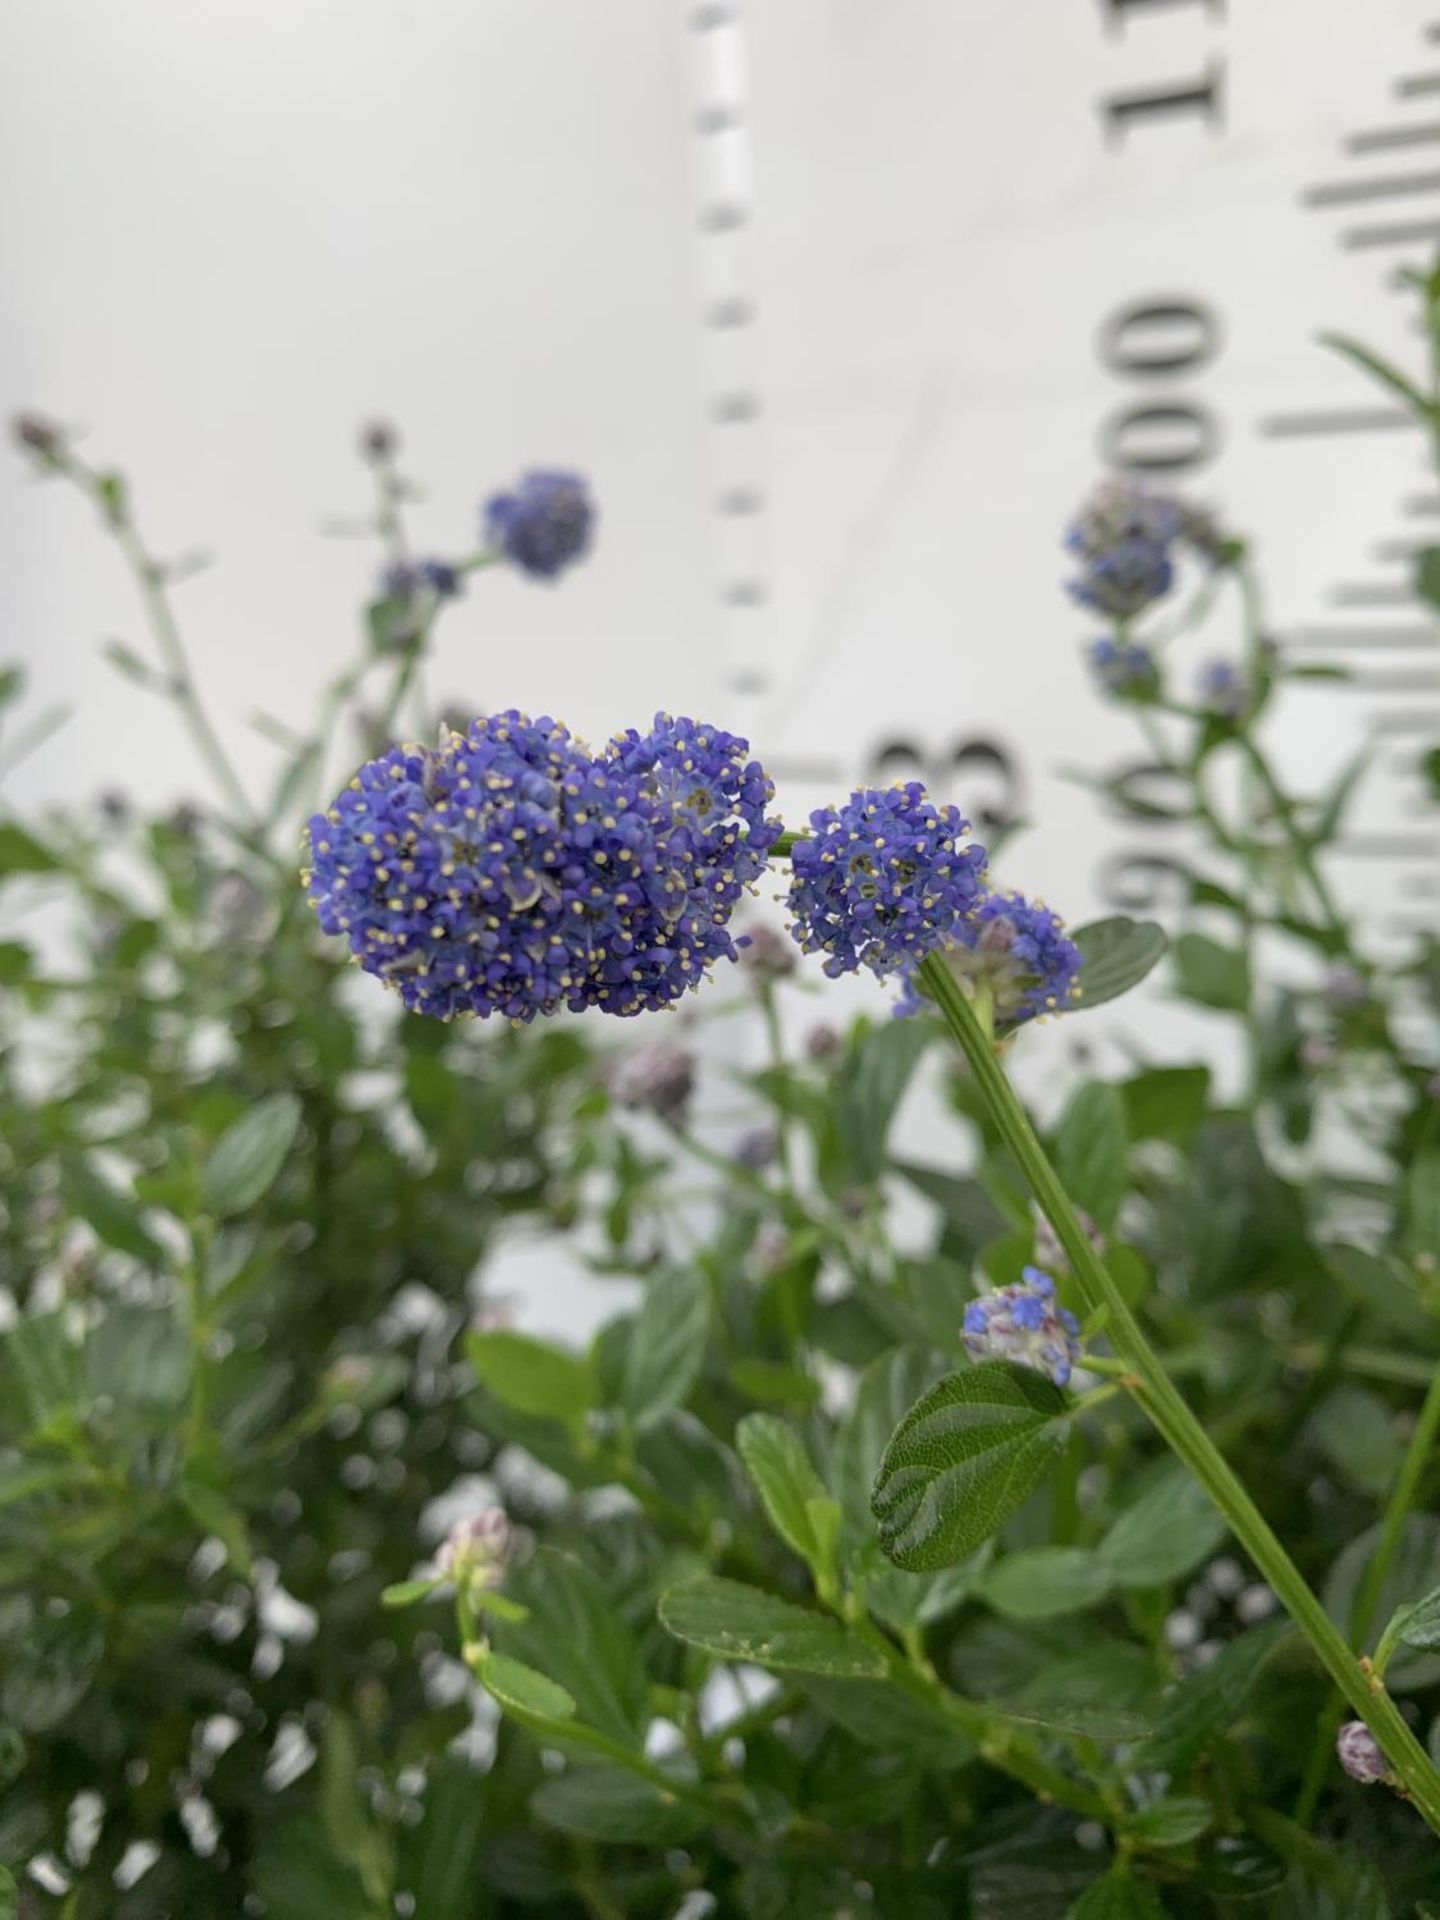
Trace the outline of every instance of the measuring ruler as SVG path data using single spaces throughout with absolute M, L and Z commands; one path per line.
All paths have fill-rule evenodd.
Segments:
M 1415 299 L 1398 277 L 1440 250 L 1440 8 L 1399 0 L 1320 9 L 1310 0 L 891 0 L 785 0 L 784 6 L 714 0 L 689 11 L 718 595 L 733 711 L 776 770 L 788 819 L 858 783 L 919 775 L 986 826 L 1019 818 L 1034 827 L 1003 858 L 1003 879 L 1042 893 L 1074 922 L 1105 910 L 1169 915 L 1184 902 L 1188 829 L 1127 818 L 1064 778 L 1065 767 L 1114 771 L 1141 758 L 1129 716 L 1106 708 L 1090 684 L 1082 650 L 1099 630 L 1067 600 L 1061 533 L 1098 474 L 1120 468 L 1210 505 L 1253 542 L 1266 590 L 1266 623 L 1293 659 L 1349 672 L 1289 690 L 1267 736 L 1294 786 L 1316 792 L 1365 741 L 1376 756 L 1334 863 L 1338 890 L 1397 951 L 1440 917 L 1440 817 L 1425 801 L 1419 756 L 1440 737 L 1440 628 L 1410 590 L 1415 551 L 1440 539 L 1440 490 L 1427 437 L 1377 387 L 1314 340 L 1321 328 L 1349 334 L 1414 371 L 1424 361 Z M 1184 693 L 1207 654 L 1239 654 L 1239 611 L 1225 601 L 1210 628 L 1176 656 Z

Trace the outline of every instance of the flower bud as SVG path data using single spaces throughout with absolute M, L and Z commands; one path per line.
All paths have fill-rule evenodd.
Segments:
M 767 926 L 757 924 L 737 938 L 741 967 L 759 983 L 767 984 L 786 977 L 796 969 L 797 953 L 793 943 Z
M 471 1585 L 490 1587 L 499 1585 L 510 1556 L 512 1539 L 508 1517 L 501 1507 L 489 1507 L 455 1521 L 435 1556 L 436 1571 L 443 1577 Z
M 362 427 L 360 435 L 360 448 L 363 456 L 372 460 L 387 460 L 393 458 L 399 448 L 399 434 L 391 423 L 381 418 L 377 418 L 368 422 Z
M 47 460 L 54 461 L 63 449 L 64 437 L 62 430 L 42 415 L 31 413 L 23 413 L 15 418 L 12 429 L 17 443 Z
M 1368 1785 L 1387 1780 L 1391 1770 L 1383 1752 L 1369 1728 L 1362 1721 L 1349 1721 L 1340 1728 L 1336 1740 L 1336 1750 L 1342 1768 L 1352 1779 Z
M 648 1110 L 660 1118 L 675 1123 L 681 1122 L 687 1113 L 695 1081 L 695 1060 L 689 1051 L 671 1043 L 661 1042 L 640 1049 L 623 1060 L 613 1070 L 610 1086 L 618 1105 L 631 1110 Z

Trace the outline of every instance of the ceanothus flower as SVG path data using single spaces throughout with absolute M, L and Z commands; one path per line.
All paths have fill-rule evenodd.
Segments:
M 1071 1006 L 1080 996 L 1081 951 L 1065 932 L 1064 923 L 1053 911 L 1018 894 L 984 893 L 969 912 L 957 918 L 935 948 L 962 988 L 972 994 L 988 988 L 996 1024 L 1007 1026 Z M 895 1009 L 902 1017 L 922 1010 L 929 1004 L 912 968 L 907 969 L 903 994 Z
M 688 1049 L 666 1041 L 660 1041 L 629 1054 L 616 1065 L 610 1077 L 611 1092 L 618 1105 L 626 1109 L 651 1112 L 661 1119 L 677 1123 L 684 1120 L 695 1085 L 695 1057 Z
M 459 569 L 453 564 L 434 556 L 416 561 L 401 560 L 391 563 L 382 574 L 382 586 L 387 596 L 407 601 L 427 591 L 440 601 L 458 597 L 463 590 L 463 578 Z
M 979 844 L 960 845 L 970 825 L 953 805 L 933 805 L 921 784 L 912 782 L 885 789 L 856 790 L 844 806 L 819 809 L 809 816 L 813 834 L 793 846 L 790 900 L 793 933 L 804 952 L 825 952 L 825 972 L 833 977 L 866 966 L 882 977 L 915 963 L 940 942 L 977 901 L 984 882 L 987 854 Z
M 1153 694 L 1158 690 L 1159 680 L 1158 666 L 1150 649 L 1143 644 L 1102 637 L 1093 642 L 1089 651 L 1090 662 L 1098 680 L 1107 691 L 1132 697 Z
M 493 495 L 486 504 L 484 518 L 486 539 L 511 562 L 533 578 L 551 580 L 584 555 L 590 543 L 596 512 L 585 481 L 581 475 L 564 470 L 533 469 L 524 475 L 513 489 Z
M 772 786 L 736 736 L 661 715 L 650 735 L 624 734 L 597 756 L 554 720 L 510 712 L 477 720 L 463 733 L 443 728 L 436 749 L 398 745 L 363 767 L 330 809 L 310 821 L 310 897 L 325 932 L 344 935 L 358 963 L 397 990 L 408 1009 L 445 1017 L 499 1013 L 520 1022 L 567 1007 L 630 1014 L 667 1005 L 701 980 L 715 959 L 738 956 L 727 926 L 735 904 L 762 867 L 780 826 L 764 814 Z
M 1385 1781 L 1391 1774 L 1391 1768 L 1377 1740 L 1365 1723 L 1357 1720 L 1346 1723 L 1339 1729 L 1336 1740 L 1337 1754 L 1343 1770 L 1350 1777 L 1366 1785 Z
M 1218 717 L 1236 721 L 1243 717 L 1250 707 L 1252 696 L 1251 689 L 1238 668 L 1228 660 L 1217 658 L 1203 664 L 1198 677 L 1198 690 L 1202 706 Z
M 1081 561 L 1081 573 L 1068 584 L 1071 595 L 1079 603 L 1121 621 L 1132 618 L 1169 592 L 1174 578 L 1173 549 L 1185 526 L 1185 511 L 1179 502 L 1123 480 L 1108 480 L 1097 486 L 1066 534 L 1065 545 Z
M 1021 1282 L 999 1288 L 967 1304 L 964 1314 L 961 1337 L 972 1361 L 1006 1359 L 1046 1374 L 1057 1386 L 1065 1387 L 1080 1356 L 1080 1326 L 1074 1314 L 1058 1304 L 1054 1279 L 1036 1266 L 1024 1267 Z

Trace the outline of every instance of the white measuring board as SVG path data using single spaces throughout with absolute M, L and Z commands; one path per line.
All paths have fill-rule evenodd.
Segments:
M 1005 878 L 1042 893 L 1074 920 L 1102 910 L 1167 913 L 1181 898 L 1170 861 L 1185 851 L 1184 830 L 1113 818 L 1058 771 L 1143 760 L 1131 718 L 1106 709 L 1089 686 L 1081 648 L 1099 630 L 1063 593 L 1062 530 L 1096 475 L 1118 465 L 1212 505 L 1254 540 L 1267 585 L 1267 623 L 1297 659 L 1347 666 L 1354 678 L 1289 693 L 1274 747 L 1295 781 L 1319 786 L 1368 734 L 1379 754 L 1335 870 L 1341 896 L 1369 904 L 1372 930 L 1397 943 L 1440 916 L 1440 819 L 1423 811 L 1417 752 L 1440 736 L 1440 635 L 1408 587 L 1414 549 L 1440 537 L 1440 492 L 1427 443 L 1383 393 L 1314 341 L 1321 328 L 1348 333 L 1417 368 L 1425 351 L 1396 270 L 1426 264 L 1440 243 L 1440 7 L 1404 0 L 1322 5 L 1308 0 L 824 0 L 691 7 L 719 595 L 735 714 L 778 770 L 788 818 L 857 781 L 919 772 L 978 819 L 1021 817 L 1033 826 L 1005 858 Z M 1205 651 L 1239 645 L 1232 608 Z M 1183 655 L 1185 691 L 1203 653 Z

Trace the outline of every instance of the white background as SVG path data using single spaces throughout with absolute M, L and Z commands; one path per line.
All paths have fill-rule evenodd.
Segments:
M 1440 48 L 1421 0 L 1131 0 L 754 0 L 747 7 L 630 0 L 8 0 L 0 20 L 0 399 L 86 428 L 86 451 L 130 474 L 146 534 L 161 553 L 211 546 L 219 564 L 180 590 L 185 629 L 228 742 L 257 781 L 276 764 L 244 719 L 256 707 L 305 723 L 318 690 L 353 649 L 369 553 L 317 534 L 323 516 L 365 506 L 355 430 L 372 413 L 393 417 L 432 500 L 415 519 L 421 546 L 463 552 L 484 494 L 530 463 L 571 464 L 591 474 L 602 508 L 595 557 L 556 588 L 486 575 L 443 627 L 435 689 L 463 705 L 551 710 L 596 737 L 669 706 L 750 732 L 794 815 L 864 776 L 877 741 L 912 737 L 932 758 L 966 737 L 999 741 L 1020 765 L 1031 832 L 1006 858 L 1004 875 L 1080 920 L 1101 906 L 1099 854 L 1138 843 L 1057 773 L 1127 752 L 1129 723 L 1093 699 L 1080 659 L 1090 629 L 1063 597 L 1059 530 L 1097 471 L 1100 422 L 1138 392 L 1100 366 L 1096 332 L 1120 306 L 1154 296 L 1198 299 L 1221 316 L 1215 361 L 1174 384 L 1220 422 L 1220 456 L 1185 480 L 1257 537 L 1279 633 L 1416 618 L 1345 610 L 1346 584 L 1394 592 L 1440 511 L 1419 439 L 1399 431 L 1277 439 L 1261 430 L 1275 413 L 1384 404 L 1312 340 L 1322 323 L 1418 358 L 1394 269 L 1427 259 L 1432 237 L 1357 251 L 1340 238 L 1364 220 L 1440 226 L 1440 193 L 1402 192 L 1350 213 L 1303 206 L 1307 186 L 1440 169 L 1440 90 Z M 81 503 L 0 455 L 0 654 L 28 664 L 36 704 L 65 699 L 79 711 L 6 789 L 21 804 L 122 786 L 150 801 L 198 792 L 202 779 L 170 713 L 98 661 L 101 635 L 144 644 L 130 587 Z M 1294 776 L 1318 784 L 1378 719 L 1383 752 L 1360 818 L 1369 833 L 1416 828 L 1419 800 L 1406 724 L 1437 661 L 1421 647 L 1394 656 L 1365 643 L 1354 690 L 1302 695 L 1277 743 Z M 1224 112 L 1136 124 L 1107 144 L 1102 101 L 1183 82 L 1217 72 Z M 1359 855 L 1340 875 L 1386 916 L 1433 912 L 1435 867 Z M 1415 147 L 1355 154 L 1345 141 L 1374 127 L 1419 129 Z M 717 300 L 745 324 L 715 327 Z

